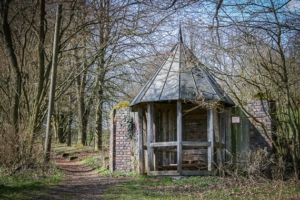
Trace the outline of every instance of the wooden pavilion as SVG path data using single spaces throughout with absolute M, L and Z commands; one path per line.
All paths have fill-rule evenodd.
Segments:
M 227 96 L 213 77 L 198 60 L 183 42 L 180 29 L 179 34 L 179 41 L 175 46 L 162 64 L 143 87 L 131 103 L 130 106 L 138 110 L 138 146 L 139 172 L 143 174 L 146 170 L 148 175 L 206 175 L 212 173 L 215 163 L 220 165 L 226 156 L 225 150 L 231 143 L 226 141 L 230 140 L 230 118 L 228 110 L 234 105 L 233 101 Z M 216 103 L 218 108 L 215 107 Z

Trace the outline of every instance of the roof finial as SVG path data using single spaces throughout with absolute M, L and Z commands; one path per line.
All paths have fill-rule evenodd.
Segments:
M 181 27 L 181 23 L 179 26 L 179 42 L 182 43 L 183 43 L 182 34 Z

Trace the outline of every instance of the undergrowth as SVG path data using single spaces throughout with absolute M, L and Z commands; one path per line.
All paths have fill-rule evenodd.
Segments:
M 42 199 L 45 195 L 46 197 L 48 191 L 46 189 L 49 185 L 53 185 L 59 183 L 63 176 L 62 172 L 53 165 L 47 166 L 47 170 L 41 171 L 43 170 L 28 170 L 24 171 L 11 175 L 0 175 L 0 199 L 31 199 L 32 196 L 37 196 Z

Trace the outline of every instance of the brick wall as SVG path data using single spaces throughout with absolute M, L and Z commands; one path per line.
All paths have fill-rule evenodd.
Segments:
M 135 113 L 130 112 L 130 108 L 124 108 L 116 110 L 115 109 L 114 115 L 112 118 L 113 121 L 111 129 L 111 134 L 110 141 L 111 139 L 110 152 L 111 161 L 110 164 L 110 170 L 113 171 L 119 171 L 126 172 L 135 170 L 134 162 L 135 158 L 135 152 L 134 145 L 135 141 L 133 137 L 130 134 L 128 130 L 128 126 L 126 121 L 125 118 L 132 117 L 134 121 L 135 119 Z
M 248 111 L 251 117 L 252 115 L 257 120 L 256 122 L 253 118 L 249 117 L 250 123 L 249 129 L 250 133 L 250 149 L 252 150 L 256 150 L 262 148 L 267 148 L 268 151 L 271 152 L 273 151 L 271 138 L 272 139 L 273 138 L 273 134 L 275 127 L 274 128 L 274 123 L 272 123 L 272 115 L 275 111 L 275 102 L 271 101 L 263 100 L 253 100 L 255 101 L 248 102 Z

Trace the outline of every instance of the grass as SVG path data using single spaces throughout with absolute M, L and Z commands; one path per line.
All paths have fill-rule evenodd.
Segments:
M 217 199 L 223 200 L 246 199 L 270 200 L 273 199 L 300 199 L 300 182 L 291 180 L 286 182 L 269 180 L 269 181 L 260 182 L 256 181 L 252 182 L 248 180 L 237 180 L 230 178 L 222 178 L 210 176 L 203 177 L 195 176 L 196 177 L 178 178 L 180 179 L 169 177 L 165 178 L 143 177 L 137 177 L 133 178 L 129 181 L 120 183 L 120 184 L 112 186 L 105 192 L 105 199 L 130 199 L 157 200 L 161 199 L 165 200 L 178 199 L 186 200 L 193 199 Z
M 42 197 L 46 195 L 50 191 L 45 190 L 49 185 L 53 185 L 58 184 L 61 180 L 63 175 L 58 169 L 54 168 L 50 170 L 50 174 L 44 175 L 43 176 L 42 172 L 37 170 L 23 173 L 16 174 L 8 176 L 0 176 L 0 199 L 29 199 L 33 196 L 38 196 Z

